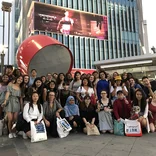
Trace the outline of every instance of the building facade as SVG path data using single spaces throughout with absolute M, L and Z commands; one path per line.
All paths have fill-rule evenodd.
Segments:
M 93 38 L 76 36 L 66 35 L 56 33 L 41 31 L 34 30 L 34 34 L 42 34 L 47 35 L 54 38 L 58 40 L 65 45 L 70 49 L 73 55 L 74 59 L 74 63 L 73 68 L 85 68 L 89 69 L 94 68 L 93 61 L 105 60 L 114 59 L 128 57 L 136 56 L 144 54 L 142 48 L 144 45 L 143 33 L 141 19 L 142 21 L 142 1 L 138 0 L 35 0 L 39 2 L 61 6 L 91 13 L 102 15 L 106 15 L 108 18 L 108 40 L 102 40 Z M 15 38 L 16 38 L 14 46 L 15 52 L 17 51 L 18 47 L 21 43 L 27 36 L 27 29 L 28 25 L 27 20 L 27 16 L 32 0 L 15 0 L 15 24 L 16 22 L 15 29 Z

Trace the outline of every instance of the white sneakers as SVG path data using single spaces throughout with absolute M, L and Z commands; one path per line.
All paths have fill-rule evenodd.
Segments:
M 13 138 L 13 134 L 11 133 L 10 132 L 8 136 L 11 140 Z
M 8 137 L 11 138 L 9 139 L 16 138 L 17 137 L 16 133 L 9 133 Z
M 25 132 L 23 132 L 23 139 L 28 139 L 28 138 Z

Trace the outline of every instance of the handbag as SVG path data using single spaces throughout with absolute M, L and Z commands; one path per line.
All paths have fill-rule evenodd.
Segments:
M 96 125 L 93 125 L 92 129 L 89 125 L 86 126 L 87 130 L 87 135 L 100 135 L 100 133 Z
M 73 129 L 72 128 L 68 122 L 65 118 L 61 119 L 63 118 L 57 118 L 57 131 L 60 138 L 64 138 L 64 137 L 68 136 L 69 132 Z
M 124 136 L 124 123 L 122 121 L 118 122 L 117 120 L 114 120 L 114 133 L 115 135 Z
M 134 137 L 138 136 L 142 136 L 142 131 L 141 126 L 139 121 L 135 120 L 131 120 L 125 119 L 125 132 L 126 136 L 136 136 Z
M 35 121 L 30 121 L 31 133 L 31 142 L 37 142 L 47 140 L 47 134 L 44 122 L 42 121 L 39 123 L 35 125 L 34 122 Z

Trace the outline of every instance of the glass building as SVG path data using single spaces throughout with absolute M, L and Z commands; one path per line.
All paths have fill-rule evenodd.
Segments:
M 142 18 L 142 4 L 141 0 L 36 0 L 36 1 L 44 3 L 56 5 L 83 11 L 97 14 L 102 15 L 106 15 L 108 18 L 108 40 L 101 40 L 93 38 L 76 36 L 66 35 L 56 33 L 40 31 L 34 31 L 34 34 L 42 34 L 47 35 L 56 39 L 67 46 L 71 51 L 73 55 L 74 59 L 74 63 L 73 68 L 85 68 L 89 69 L 94 68 L 93 62 L 95 61 L 113 59 L 136 56 L 143 54 L 142 48 L 143 44 L 143 33 L 141 20 Z M 32 0 L 15 0 L 15 24 L 16 22 L 15 31 L 15 52 L 17 51 L 18 47 L 23 40 L 27 37 L 26 33 L 28 25 L 27 22 L 27 16 Z

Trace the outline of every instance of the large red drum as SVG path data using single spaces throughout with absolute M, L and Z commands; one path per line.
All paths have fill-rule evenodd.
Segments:
M 64 45 L 55 39 L 44 35 L 35 35 L 28 38 L 19 46 L 17 54 L 17 64 L 19 68 L 23 74 L 29 74 L 32 69 L 36 69 L 38 74 L 38 76 L 45 75 L 48 73 L 52 73 L 54 72 L 59 73 L 61 72 L 66 73 L 71 71 L 73 64 L 73 59 L 71 51 Z

